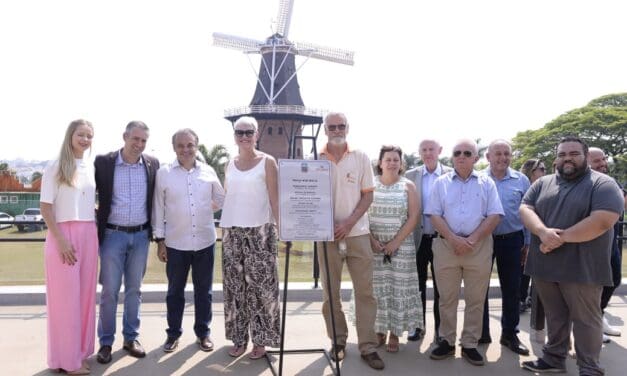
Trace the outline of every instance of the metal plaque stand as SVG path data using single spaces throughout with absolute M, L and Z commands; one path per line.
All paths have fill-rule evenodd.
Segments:
M 335 363 L 327 350 L 321 348 L 315 349 L 304 349 L 286 350 L 284 347 L 285 343 L 286 317 L 286 310 L 288 286 L 289 266 L 289 260 L 292 243 L 288 241 L 286 244 L 286 253 L 282 309 L 281 336 L 281 341 L 279 350 L 266 351 L 265 358 L 274 376 L 283 376 L 283 358 L 285 354 L 323 353 L 327 360 L 335 376 L 341 376 L 340 367 L 340 362 L 337 355 L 337 341 L 333 306 L 332 291 L 328 290 L 333 337 L 333 345 L 335 352 Z M 320 129 L 319 123 L 315 135 L 307 136 L 295 135 L 290 141 L 289 157 L 293 159 L 295 146 L 297 139 L 305 139 L 313 141 L 313 147 L 314 159 L 318 159 L 315 142 Z M 328 266 L 327 244 L 323 240 L 323 251 L 326 274 L 327 287 L 330 287 L 330 274 Z M 316 244 L 314 241 L 314 269 L 315 287 L 317 287 L 317 277 L 319 274 L 319 266 L 317 263 Z M 279 354 L 279 366 L 278 373 L 269 356 L 275 354 Z

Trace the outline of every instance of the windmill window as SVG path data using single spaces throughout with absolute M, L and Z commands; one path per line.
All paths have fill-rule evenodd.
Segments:
M 273 131 L 272 127 L 268 127 L 268 134 L 271 135 L 272 135 L 272 131 Z
M 278 135 L 282 135 L 283 133 L 283 128 L 281 127 L 279 128 L 278 129 Z

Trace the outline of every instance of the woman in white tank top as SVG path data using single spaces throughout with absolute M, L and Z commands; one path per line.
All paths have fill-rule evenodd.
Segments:
M 280 340 L 279 328 L 280 324 L 277 260 L 277 243 L 278 239 L 275 221 L 278 215 L 278 169 L 274 158 L 255 149 L 257 138 L 257 121 L 251 117 L 241 117 L 235 124 L 235 141 L 239 148 L 239 153 L 228 165 L 226 170 L 225 185 L 226 194 L 220 224 L 223 229 L 223 280 L 226 338 L 232 340 L 234 345 L 228 354 L 237 358 L 245 352 L 250 334 L 254 345 L 248 358 L 259 359 L 265 355 L 265 346 L 278 347 Z

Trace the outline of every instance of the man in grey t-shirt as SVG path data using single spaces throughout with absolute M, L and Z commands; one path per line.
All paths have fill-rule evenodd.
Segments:
M 606 175 L 591 170 L 586 163 L 588 147 L 581 139 L 569 136 L 562 139 L 557 147 L 556 174 L 540 178 L 529 190 L 523 199 L 520 212 L 524 225 L 533 233 L 525 272 L 534 278 L 539 296 L 544 304 L 547 321 L 548 341 L 544 347 L 542 357 L 535 361 L 522 362 L 523 367 L 534 372 L 556 372 L 565 371 L 565 361 L 568 351 L 571 323 L 573 329 L 578 366 L 581 374 L 600 375 L 604 373 L 598 362 L 602 344 L 602 323 L 599 303 L 603 286 L 612 283 L 610 265 L 610 243 L 612 239 L 612 227 L 623 208 L 624 199 L 616 183 Z

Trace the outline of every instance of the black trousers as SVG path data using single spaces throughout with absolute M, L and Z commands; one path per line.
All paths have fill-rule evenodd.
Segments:
M 440 317 L 439 310 L 439 294 L 435 278 L 433 262 L 433 254 L 432 247 L 433 237 L 430 235 L 423 235 L 421 241 L 416 258 L 420 292 L 422 301 L 423 317 L 425 327 L 426 329 L 426 284 L 428 277 L 428 267 L 430 267 L 434 289 L 434 298 L 433 309 L 435 324 L 434 323 L 436 336 L 439 336 Z

